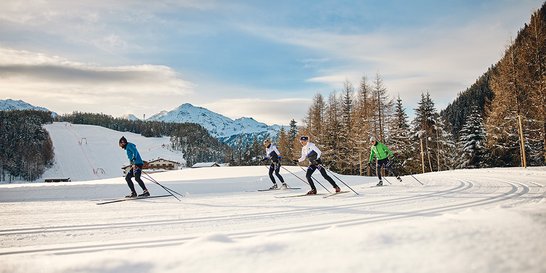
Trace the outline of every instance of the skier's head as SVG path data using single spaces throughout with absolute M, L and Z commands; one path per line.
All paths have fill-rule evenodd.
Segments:
M 125 148 L 127 144 L 127 140 L 123 135 L 119 140 L 119 146 L 124 149 L 125 149 Z
M 271 140 L 269 139 L 265 139 L 263 143 L 263 144 L 265 147 L 269 147 L 271 144 Z
M 370 139 L 370 143 L 373 145 L 375 145 L 377 141 L 375 137 L 373 136 L 371 136 Z
M 309 137 L 307 136 L 301 136 L 300 138 L 300 142 L 303 146 L 304 145 L 309 141 Z

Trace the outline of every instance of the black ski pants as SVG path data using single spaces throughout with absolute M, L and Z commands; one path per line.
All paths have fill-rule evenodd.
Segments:
M 142 189 L 143 190 L 147 190 L 147 189 L 144 183 L 141 178 L 142 166 L 143 165 L 136 165 L 136 167 L 128 171 L 126 176 L 125 179 L 131 191 L 132 192 L 136 192 L 135 189 L 134 185 L 131 179 L 134 176 L 136 181 Z
M 311 187 L 311 189 L 316 191 L 316 188 L 313 182 L 312 175 L 315 171 L 316 170 L 318 169 L 321 174 L 334 188 L 338 187 L 337 185 L 331 177 L 327 174 L 325 169 L 322 165 L 318 164 L 312 164 L 307 168 L 306 177 L 308 182 Z
M 395 176 L 398 177 L 398 175 L 397 173 L 392 166 L 392 161 L 391 161 L 387 158 L 380 160 L 377 161 L 376 170 L 377 175 L 380 181 L 381 179 L 382 181 L 381 172 L 381 168 L 384 167 L 386 171 L 391 173 Z
M 275 174 L 281 182 L 282 183 L 284 183 L 284 179 L 283 178 L 280 174 L 279 172 L 280 172 L 281 163 L 278 161 L 277 162 L 273 162 L 270 164 L 269 171 L 269 176 L 274 185 L 275 183 L 276 185 L 275 177 L 274 179 L 273 172 L 275 173 Z

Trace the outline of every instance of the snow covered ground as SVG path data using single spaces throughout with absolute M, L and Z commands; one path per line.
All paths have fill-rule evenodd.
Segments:
M 259 192 L 255 190 L 270 187 L 264 166 L 191 169 L 154 174 L 154 178 L 166 186 L 186 195 L 180 202 L 173 198 L 135 200 L 105 205 L 96 205 L 97 200 L 124 196 L 128 190 L 122 178 L 51 184 L 39 183 L 0 185 L 0 272 L 10 273 L 25 272 L 274 272 L 434 272 L 531 272 L 546 273 L 546 168 L 514 168 L 449 171 L 416 175 L 423 185 L 410 176 L 403 177 L 403 184 L 390 179 L 393 184 L 381 188 L 371 187 L 377 180 L 371 177 L 337 176 L 361 194 L 346 193 L 327 198 L 323 195 L 291 198 L 276 198 L 307 191 L 309 187 L 286 171 L 281 172 L 291 186 L 303 187 L 299 190 Z M 152 194 L 164 194 L 163 188 L 148 182 Z M 288 167 L 290 171 L 303 178 L 303 172 L 299 167 Z M 327 185 L 320 175 L 316 174 L 317 179 Z M 320 186 L 318 192 L 327 193 Z
M 54 146 L 56 163 L 52 168 L 48 169 L 39 181 L 44 181 L 45 178 L 69 178 L 73 181 L 80 181 L 119 177 L 123 175 L 122 167 L 129 164 L 125 151 L 118 146 L 118 142 L 121 136 L 125 136 L 129 142 L 135 143 L 143 159 L 149 161 L 159 158 L 159 157 L 184 164 L 183 153 L 169 150 L 170 144 L 169 137 L 155 138 L 148 138 L 134 133 L 114 131 L 103 127 L 90 125 L 80 125 L 63 122 L 55 122 L 44 126 L 51 136 Z

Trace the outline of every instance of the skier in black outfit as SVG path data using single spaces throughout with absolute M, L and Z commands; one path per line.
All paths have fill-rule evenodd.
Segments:
M 273 184 L 269 189 L 272 190 L 278 188 L 277 184 L 273 175 L 273 171 L 277 177 L 281 181 L 282 185 L 281 188 L 288 188 L 283 178 L 279 173 L 281 165 L 281 158 L 280 153 L 275 144 L 271 143 L 269 139 L 264 140 L 264 144 L 266 151 L 266 156 L 262 160 L 262 162 L 269 160 L 271 160 L 271 163 L 269 167 L 269 176 Z
M 321 165 L 322 163 L 320 158 L 321 152 L 314 143 L 310 142 L 308 136 L 303 136 L 300 138 L 300 142 L 303 146 L 301 152 L 301 158 L 293 160 L 295 164 L 302 162 L 306 159 L 308 159 L 310 163 L 306 173 L 306 177 L 311 189 L 306 195 L 313 195 L 317 194 L 316 188 L 313 182 L 312 175 L 317 168 L 323 177 L 333 186 L 336 192 L 340 192 L 340 188 L 334 181 L 326 172 L 325 168 Z

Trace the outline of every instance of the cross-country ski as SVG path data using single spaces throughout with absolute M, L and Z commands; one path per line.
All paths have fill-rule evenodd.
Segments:
M 342 194 L 346 193 L 350 193 L 350 191 L 339 191 L 341 192 L 336 192 L 323 196 L 323 198 L 327 198 Z
M 100 205 L 115 203 L 127 201 L 138 200 L 149 199 L 167 197 L 172 197 L 172 195 L 159 195 L 155 196 L 144 196 L 132 197 L 128 197 L 116 199 L 100 201 L 95 204 Z

